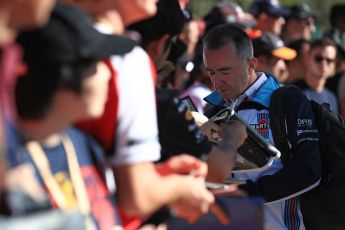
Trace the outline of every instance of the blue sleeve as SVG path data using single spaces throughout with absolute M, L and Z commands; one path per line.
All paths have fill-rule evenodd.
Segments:
M 274 174 L 261 177 L 256 182 L 248 181 L 245 185 L 239 186 L 243 189 L 250 195 L 254 195 L 261 196 L 268 202 L 276 201 L 282 199 L 286 199 L 297 196 L 309 190 L 318 185 L 321 175 L 321 155 L 319 149 L 319 138 L 311 105 L 307 98 L 301 93 L 295 90 L 291 90 L 285 95 L 284 108 L 286 115 L 286 124 L 288 139 L 291 151 L 291 156 L 285 156 L 288 160 L 284 163 L 284 167 Z
M 5 124 L 6 144 L 5 148 L 6 158 L 6 162 L 9 167 L 14 167 L 26 162 L 30 161 L 30 158 L 23 144 L 23 141 L 19 133 L 19 132 L 15 126 L 14 123 L 8 121 L 3 124 Z

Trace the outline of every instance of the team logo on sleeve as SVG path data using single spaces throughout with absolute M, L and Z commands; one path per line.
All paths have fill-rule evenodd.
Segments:
M 260 134 L 265 138 L 268 139 L 269 137 L 269 117 L 268 113 L 258 113 L 257 116 L 257 124 L 251 124 L 252 127 Z

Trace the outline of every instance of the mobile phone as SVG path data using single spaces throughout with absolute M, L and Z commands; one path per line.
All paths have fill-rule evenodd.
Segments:
M 198 112 L 197 108 L 194 103 L 190 96 L 188 95 L 182 98 L 181 99 L 181 100 L 187 108 L 191 111 Z

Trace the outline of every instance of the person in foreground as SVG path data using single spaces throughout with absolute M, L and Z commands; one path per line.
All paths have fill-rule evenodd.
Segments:
M 152 64 L 147 55 L 141 48 L 135 47 L 124 55 L 113 55 L 109 62 L 112 75 L 109 85 L 109 92 L 105 110 L 101 118 L 96 120 L 89 120 L 77 125 L 83 130 L 90 134 L 97 139 L 108 154 L 109 164 L 114 172 L 116 180 L 116 197 L 122 216 L 123 227 L 135 225 L 139 222 L 137 218 L 145 219 L 163 205 L 169 205 L 179 216 L 192 222 L 208 211 L 214 202 L 214 196 L 205 188 L 204 179 L 207 173 L 207 168 L 206 164 L 194 157 L 183 155 L 176 156 L 172 159 L 157 166 L 153 163 L 160 158 L 157 125 L 153 80 L 155 76 L 152 71 Z M 63 0 L 63 2 L 79 6 L 91 16 L 98 19 L 102 18 L 107 10 L 115 10 L 120 14 L 124 27 L 141 19 L 153 16 L 156 11 L 156 1 L 132 0 L 123 1 L 119 0 L 114 1 L 104 0 L 84 0 L 80 1 L 72 0 Z M 96 24 L 97 28 L 101 30 L 108 27 L 101 22 Z M 138 103 L 137 95 L 145 95 Z M 191 171 L 196 177 L 188 176 Z

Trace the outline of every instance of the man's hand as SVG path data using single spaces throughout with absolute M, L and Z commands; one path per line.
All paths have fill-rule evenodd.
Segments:
M 36 178 L 35 173 L 33 170 L 33 166 L 29 164 L 22 164 L 18 166 L 10 169 L 6 172 L 5 177 L 5 189 L 10 192 L 12 191 L 19 190 L 26 193 L 29 197 L 38 202 L 42 201 L 46 199 L 46 194 L 43 188 L 39 183 Z
M 183 195 L 176 201 L 171 203 L 170 206 L 175 212 L 177 216 L 187 220 L 189 223 L 193 223 L 200 217 L 208 212 L 212 204 L 214 204 L 214 197 L 211 192 L 206 189 L 205 182 L 203 178 L 196 178 L 191 176 L 186 178 L 185 183 L 183 190 Z
M 219 134 L 223 139 L 225 141 L 231 141 L 233 142 L 235 147 L 238 148 L 242 145 L 247 137 L 246 127 L 239 121 L 234 120 L 230 120 L 228 124 L 221 124 L 219 130 Z
M 216 123 L 211 120 L 208 120 L 208 121 L 204 123 L 204 124 L 200 126 L 201 131 L 207 136 L 209 140 L 213 140 L 214 138 L 214 134 L 217 133 L 220 127 Z
M 161 175 L 178 174 L 187 174 L 191 175 L 184 178 L 185 185 L 182 189 L 183 193 L 178 200 L 171 203 L 170 206 L 176 213 L 176 215 L 186 220 L 191 223 L 195 222 L 200 217 L 210 211 L 218 218 L 220 222 L 224 224 L 228 223 L 228 219 L 226 215 L 217 204 L 214 203 L 214 197 L 210 191 L 206 188 L 204 179 L 207 173 L 207 165 L 203 162 L 194 157 L 189 155 L 181 154 L 182 155 L 175 156 L 160 164 L 156 165 L 156 169 Z
M 201 177 L 205 178 L 207 174 L 207 166 L 205 163 L 198 159 L 192 156 L 186 154 L 182 154 L 180 155 L 174 156 L 170 158 L 166 161 L 162 163 L 156 165 L 156 169 L 160 174 L 161 175 L 167 175 L 175 173 L 178 174 L 192 175 L 196 177 Z

